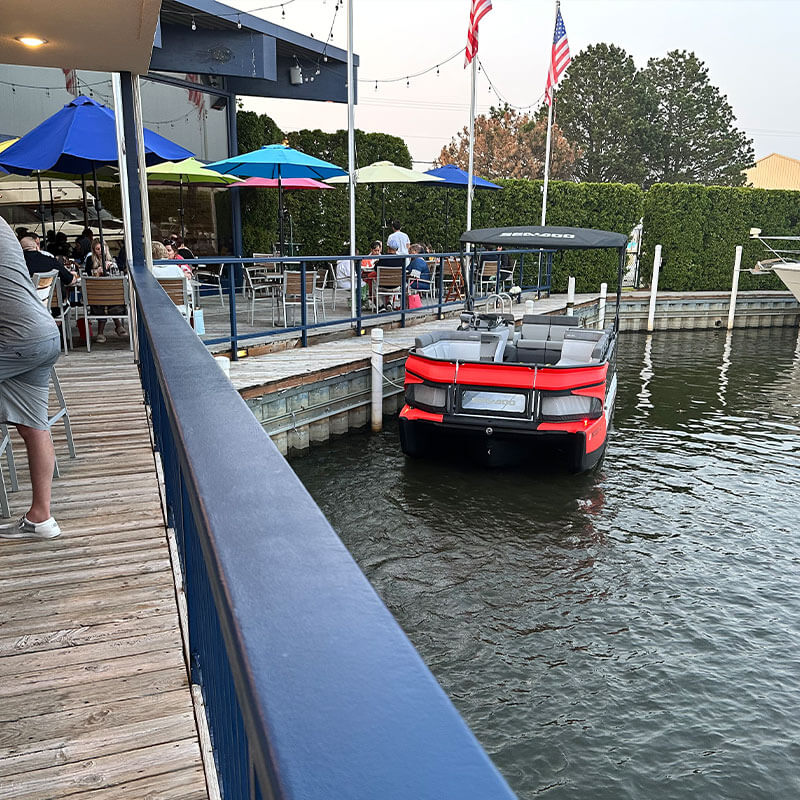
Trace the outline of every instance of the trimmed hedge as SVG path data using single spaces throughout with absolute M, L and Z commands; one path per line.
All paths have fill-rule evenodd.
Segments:
M 656 184 L 649 189 L 644 198 L 644 226 L 641 265 L 642 283 L 649 283 L 652 273 L 653 255 L 656 243 L 662 245 L 662 264 L 659 280 L 659 289 L 678 291 L 726 291 L 730 289 L 736 245 L 743 245 L 742 269 L 751 268 L 759 260 L 770 256 L 761 243 L 748 239 L 751 226 L 761 228 L 765 235 L 800 235 L 800 192 L 790 191 L 675 184 Z M 784 289 L 784 284 L 775 276 L 753 276 L 745 272 L 740 276 L 740 289 Z

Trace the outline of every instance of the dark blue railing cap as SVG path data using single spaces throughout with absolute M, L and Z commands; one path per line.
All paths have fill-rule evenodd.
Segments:
M 145 268 L 136 265 L 132 271 L 144 324 L 147 332 L 217 609 L 256 772 L 277 798 L 380 800 L 434 798 L 489 800 L 514 795 L 292 470 L 207 351 Z

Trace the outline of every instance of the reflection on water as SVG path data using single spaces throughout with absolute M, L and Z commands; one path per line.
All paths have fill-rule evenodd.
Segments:
M 381 434 L 344 437 L 292 461 L 297 471 L 471 727 L 521 798 L 792 798 L 800 796 L 800 645 L 800 547 L 797 521 L 800 438 L 800 340 L 795 329 L 623 336 L 620 349 L 618 406 L 606 461 L 596 473 L 576 477 L 543 469 L 534 474 L 408 461 L 400 454 L 396 425 Z

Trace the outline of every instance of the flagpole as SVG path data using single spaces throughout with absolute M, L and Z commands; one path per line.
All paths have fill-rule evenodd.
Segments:
M 354 107 L 355 83 L 353 79 L 354 68 L 353 41 L 353 0 L 348 0 L 347 11 L 347 84 L 348 106 L 348 174 L 349 194 L 350 256 L 356 256 L 355 227 L 355 174 Z M 352 258 L 350 262 L 351 286 L 351 316 L 356 317 L 356 304 L 360 302 L 361 287 L 356 285 L 356 261 Z
M 556 88 L 554 84 L 550 89 L 550 100 L 548 114 L 548 122 L 546 140 L 546 145 L 542 204 L 541 221 L 541 225 L 545 227 L 546 221 L 546 213 L 548 192 L 552 130 L 553 112 L 555 101 L 555 92 Z M 555 23 L 557 26 L 560 4 L 560 0 L 556 0 L 555 7 Z M 551 70 L 554 68 L 551 63 Z
M 474 185 L 474 127 L 476 104 L 477 55 L 475 53 L 472 58 L 470 111 L 469 122 L 468 188 L 467 197 L 467 211 L 466 230 L 472 230 L 472 205 Z
M 553 112 L 553 108 L 555 101 L 555 91 L 553 88 L 548 114 L 548 122 L 546 140 L 546 146 L 544 172 L 543 194 L 541 216 L 541 225 L 545 227 L 546 221 L 546 214 L 548 191 L 550 163 L 551 139 Z

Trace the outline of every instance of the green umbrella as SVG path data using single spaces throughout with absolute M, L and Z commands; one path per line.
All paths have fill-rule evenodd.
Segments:
M 383 184 L 381 209 L 382 227 L 384 234 L 386 229 L 385 210 L 385 184 L 394 183 L 425 183 L 444 182 L 443 179 L 421 172 L 399 166 L 389 161 L 378 161 L 355 171 L 355 184 Z M 348 182 L 348 175 L 329 178 L 325 182 L 331 184 L 344 184 Z
M 147 168 L 147 179 L 149 185 L 178 185 L 180 196 L 179 204 L 181 236 L 185 235 L 184 226 L 183 186 L 189 184 L 197 186 L 212 188 L 225 186 L 240 183 L 239 179 L 233 176 L 221 174 L 208 168 L 195 158 L 191 157 L 178 162 L 164 162 Z

